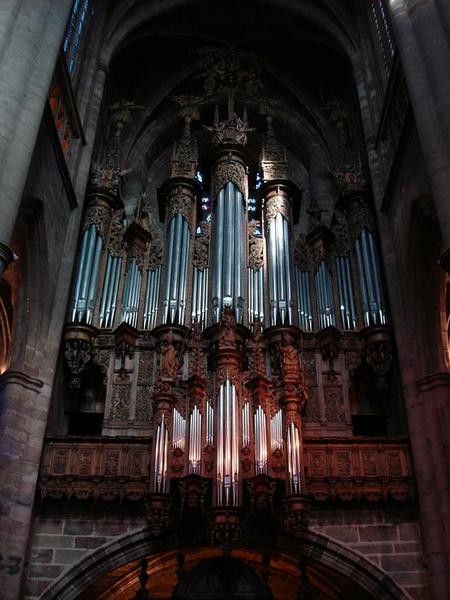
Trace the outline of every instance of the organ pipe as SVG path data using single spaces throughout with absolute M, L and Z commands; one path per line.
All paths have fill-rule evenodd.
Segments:
M 264 301 L 263 290 L 264 286 L 263 275 L 263 268 L 257 269 L 250 267 L 248 269 L 248 315 L 249 323 L 256 321 L 254 320 L 264 321 Z
M 381 277 L 381 273 L 376 246 L 373 234 L 364 228 L 359 237 L 355 243 L 355 249 L 361 294 L 362 307 L 365 326 L 378 325 L 382 325 L 386 324 L 386 314 Z
M 331 274 L 325 262 L 323 260 L 318 270 L 315 275 L 315 282 L 319 330 L 331 326 L 335 326 L 335 321 L 333 293 Z
M 282 410 L 280 409 L 270 418 L 270 426 L 271 448 L 272 451 L 277 450 L 283 450 L 283 433 Z
M 103 248 L 103 240 L 95 225 L 93 223 L 83 234 L 81 251 L 78 263 L 76 280 L 75 285 L 72 302 L 71 317 L 72 321 L 84 322 L 88 324 L 92 324 L 93 312 L 95 303 L 99 271 L 100 261 Z
M 185 448 L 186 420 L 175 407 L 173 410 L 173 419 L 172 448 L 173 450 L 178 449 L 184 450 Z
M 336 258 L 336 273 L 338 284 L 340 304 L 340 309 L 341 321 L 343 329 L 350 330 L 356 329 L 356 315 L 353 290 L 350 271 L 349 260 L 348 256 L 341 256 Z
M 214 321 L 219 322 L 224 305 L 233 306 L 237 322 L 242 322 L 243 313 L 242 282 L 242 242 L 243 216 L 244 207 L 242 194 L 233 183 L 229 182 L 218 193 L 216 202 L 214 266 L 213 301 L 214 310 L 213 315 Z
M 206 325 L 207 321 L 207 305 L 208 291 L 209 269 L 207 268 L 202 269 L 195 267 L 193 273 L 192 313 L 192 322 L 196 321 L 200 323 L 203 329 Z
M 242 447 L 247 449 L 250 445 L 250 407 L 249 402 L 245 402 L 242 408 Z
M 154 476 L 153 491 L 157 493 L 167 493 L 168 489 L 168 474 L 167 470 L 168 466 L 168 458 L 169 436 L 168 430 L 164 415 L 163 413 L 161 421 L 156 428 L 155 445 Z
M 298 313 L 299 325 L 303 331 L 313 331 L 313 321 L 311 304 L 311 300 L 309 278 L 309 273 L 306 271 L 301 271 L 298 267 L 296 271 L 297 279 Z
M 297 425 L 293 422 L 291 422 L 287 429 L 287 448 L 288 470 L 288 488 L 290 494 L 301 494 L 302 490 L 301 471 L 300 434 Z
M 144 305 L 144 324 L 143 322 L 144 329 L 152 329 L 156 326 L 159 301 L 159 294 L 161 274 L 161 268 L 159 265 L 158 267 L 147 272 L 147 282 Z
M 214 443 L 214 410 L 210 399 L 206 404 L 206 431 L 205 446 L 212 446 Z
M 269 291 L 270 311 L 271 325 L 282 324 L 292 324 L 292 304 L 293 300 L 292 295 L 289 226 L 287 220 L 280 211 L 271 219 L 268 229 Z
M 267 445 L 267 426 L 266 415 L 260 404 L 254 416 L 255 446 L 255 468 L 256 474 L 267 473 L 267 460 L 268 456 Z
M 190 237 L 189 224 L 181 213 L 176 213 L 171 220 L 168 227 L 167 246 L 166 279 L 165 290 L 163 302 L 164 307 L 163 322 L 184 324 L 185 317 L 186 299 L 189 253 Z
M 109 328 L 113 327 L 114 320 L 116 309 L 119 284 L 122 262 L 122 257 L 113 255 L 108 252 L 105 275 L 103 286 L 101 303 L 100 308 L 99 323 L 101 328 Z
M 235 386 L 227 379 L 219 388 L 217 424 L 217 445 L 216 484 L 216 501 L 217 505 L 228 506 L 238 506 L 240 501 L 239 498 L 239 465 L 238 406 L 236 390 Z
M 133 257 L 130 262 L 126 276 L 122 298 L 121 320 L 137 328 L 137 323 L 139 307 L 141 285 L 142 279 L 142 274 L 140 270 L 135 257 Z
M 202 441 L 202 416 L 197 406 L 194 406 L 190 416 L 189 433 L 189 473 L 200 473 Z

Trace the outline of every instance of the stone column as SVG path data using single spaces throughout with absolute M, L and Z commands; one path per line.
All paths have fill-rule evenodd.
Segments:
M 23 190 L 58 53 L 71 7 L 71 0 L 41 0 L 37 2 L 30 0 L 2 0 L 0 8 L 0 91 L 0 164 L 0 276 L 13 258 L 9 245 L 20 205 Z
M 448 108 L 448 100 L 450 96 L 450 79 L 447 75 L 450 71 L 449 19 L 445 22 L 442 17 L 449 12 L 448 7 L 438 10 L 435 0 L 390 0 L 388 4 L 402 64 L 406 79 L 427 168 L 431 181 L 435 205 L 440 227 L 444 251 L 441 258 L 441 266 L 450 273 L 450 112 Z

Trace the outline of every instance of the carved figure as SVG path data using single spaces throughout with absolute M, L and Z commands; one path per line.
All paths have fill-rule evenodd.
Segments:
M 281 370 L 283 379 L 287 380 L 298 379 L 298 360 L 297 351 L 294 345 L 293 345 L 291 336 L 283 334 L 282 338 L 282 342 L 277 345 L 280 356 Z
M 161 354 L 160 363 L 160 375 L 161 379 L 172 379 L 175 377 L 178 370 L 178 357 L 177 352 L 173 343 L 173 337 L 170 332 L 169 335 L 161 340 L 160 350 Z
M 225 306 L 223 310 L 222 315 L 220 326 L 220 335 L 219 342 L 220 346 L 225 347 L 234 347 L 236 339 L 235 334 L 236 320 L 233 313 L 231 306 Z

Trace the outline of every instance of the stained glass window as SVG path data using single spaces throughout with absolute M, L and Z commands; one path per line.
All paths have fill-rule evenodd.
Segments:
M 90 0 L 74 0 L 69 21 L 64 38 L 63 45 L 63 49 L 66 59 L 68 71 L 72 75 L 75 73 L 79 58 L 82 44 L 87 27 L 90 13 Z

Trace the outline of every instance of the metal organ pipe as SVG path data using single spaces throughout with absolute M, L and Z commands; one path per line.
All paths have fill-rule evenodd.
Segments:
M 263 286 L 263 269 L 261 268 L 256 270 L 250 266 L 248 269 L 248 315 L 249 323 L 251 323 L 255 320 L 260 320 L 262 323 L 264 319 L 264 309 Z
M 300 328 L 306 331 L 312 331 L 313 325 L 309 279 L 309 273 L 306 271 L 301 271 L 298 267 L 296 272 L 297 276 L 297 284 L 298 306 L 298 315 Z
M 207 321 L 207 304 L 208 282 L 208 275 L 209 271 L 208 268 L 199 269 L 195 267 L 193 274 L 192 318 L 192 321 L 197 320 L 201 325 L 203 330 Z
M 327 327 L 335 324 L 333 294 L 331 274 L 325 262 L 323 260 L 315 276 L 315 283 L 317 300 L 317 304 L 319 325 L 319 329 L 323 329 Z
M 97 287 L 101 255 L 103 250 L 103 240 L 95 225 L 93 223 L 83 234 L 82 245 L 72 302 L 71 321 L 80 321 L 92 324 L 93 313 L 96 296 Z
M 142 279 L 142 275 L 136 260 L 134 257 L 130 260 L 128 271 L 126 275 L 122 301 L 121 320 L 137 328 L 137 320 L 139 307 L 140 293 Z
M 201 455 L 202 443 L 202 431 L 201 426 L 202 416 L 197 406 L 194 406 L 190 416 L 189 448 L 189 472 L 199 474 L 200 472 Z
M 219 392 L 217 422 L 217 444 L 216 501 L 217 505 L 234 506 L 239 506 L 239 438 L 238 431 L 239 427 L 238 418 L 238 406 L 236 390 L 235 386 L 228 379 L 219 387 Z
M 184 324 L 185 314 L 189 251 L 190 235 L 189 224 L 181 213 L 176 213 L 172 218 L 168 226 L 167 247 L 166 279 L 164 299 L 163 302 L 164 308 L 163 323 L 174 322 L 177 317 L 180 324 Z
M 168 483 L 167 473 L 169 436 L 164 414 L 156 429 L 154 469 L 154 474 L 153 491 L 157 493 L 167 493 Z
M 243 198 L 242 194 L 233 183 L 229 182 L 220 190 L 217 196 L 215 225 L 214 278 L 213 292 L 214 320 L 218 323 L 224 305 L 234 306 L 237 322 L 242 321 L 242 250 Z
M 301 473 L 300 439 L 299 431 L 295 423 L 291 422 L 287 430 L 287 446 L 288 462 L 289 492 L 292 494 L 301 494 L 302 490 Z
M 147 272 L 147 283 L 144 310 L 144 329 L 153 329 L 156 325 L 159 301 L 159 293 L 161 272 L 161 268 L 159 265 L 158 267 Z
M 356 314 L 351 276 L 348 256 L 341 256 L 336 258 L 336 272 L 337 276 L 340 302 L 341 321 L 343 329 L 351 330 L 356 329 Z
M 245 402 L 242 408 L 242 448 L 248 448 L 250 444 L 250 407 L 249 402 Z
M 206 446 L 212 446 L 214 442 L 214 410 L 212 406 L 210 399 L 206 405 L 206 435 L 205 442 Z
M 266 415 L 260 404 L 254 416 L 255 438 L 255 466 L 256 474 L 267 473 L 267 460 L 268 456 L 267 447 L 267 430 Z
M 371 232 L 364 229 L 355 243 L 355 249 L 361 294 L 364 320 L 365 326 L 378 325 L 382 325 L 386 323 L 386 314 L 384 302 L 384 297 L 382 289 L 381 272 L 374 237 Z
M 282 410 L 280 409 L 271 417 L 270 424 L 271 448 L 272 451 L 277 449 L 282 450 L 283 448 L 283 427 Z
M 270 221 L 268 229 L 269 289 L 270 298 L 269 301 L 271 309 L 271 325 L 276 325 L 279 318 L 282 324 L 292 324 L 292 301 L 293 303 L 291 275 L 290 238 L 288 221 L 281 212 L 278 212 Z M 283 196 L 278 196 L 269 198 L 268 203 L 278 200 L 280 204 L 289 201 Z
M 179 411 L 175 407 L 173 410 L 173 422 L 172 445 L 172 449 L 180 449 L 184 450 L 185 446 L 186 421 Z

